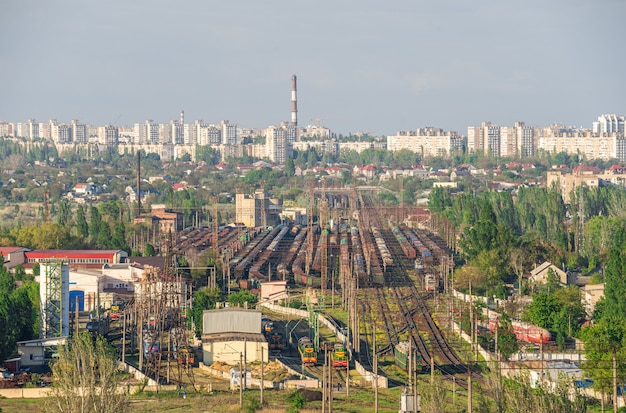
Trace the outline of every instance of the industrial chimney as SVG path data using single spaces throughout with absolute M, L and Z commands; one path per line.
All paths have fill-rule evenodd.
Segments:
M 297 126 L 297 92 L 296 79 L 296 75 L 294 74 L 291 79 L 292 86 L 291 93 L 291 122 L 293 126 Z

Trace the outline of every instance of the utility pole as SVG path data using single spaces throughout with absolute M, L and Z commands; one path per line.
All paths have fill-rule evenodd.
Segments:
M 240 352 L 240 361 L 239 365 L 240 369 L 239 386 L 239 399 L 240 409 L 242 408 L 243 404 L 243 372 L 242 368 L 243 360 L 243 353 Z
M 126 319 L 127 313 L 125 308 L 122 314 L 123 319 L 122 334 L 122 350 L 121 359 L 122 363 L 125 363 L 126 342 Z
M 261 348 L 261 376 L 260 397 L 260 402 L 262 406 L 264 403 L 264 349 L 262 345 Z
M 472 384 L 471 367 L 471 363 L 468 363 L 468 398 L 467 402 L 468 406 L 467 413 L 472 413 Z
M 373 367 L 375 383 L 374 382 L 375 398 L 375 413 L 378 413 L 378 366 L 376 348 L 376 327 L 374 324 L 373 335 Z
M 76 296 L 75 303 L 75 331 L 77 337 L 79 333 L 79 298 L 80 297 Z

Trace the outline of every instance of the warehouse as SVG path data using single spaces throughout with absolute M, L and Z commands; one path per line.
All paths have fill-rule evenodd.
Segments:
M 234 307 L 228 307 L 214 310 L 204 310 L 203 315 L 203 323 L 202 346 L 205 365 L 210 365 L 217 361 L 233 365 L 243 362 L 260 362 L 262 357 L 264 362 L 268 362 L 268 344 L 261 330 L 261 311 Z

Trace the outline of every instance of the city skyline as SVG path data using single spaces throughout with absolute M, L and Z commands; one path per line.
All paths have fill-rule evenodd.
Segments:
M 90 124 L 130 125 L 150 118 L 161 124 L 177 118 L 180 109 L 185 109 L 187 118 L 216 123 L 225 118 L 244 127 L 267 127 L 291 119 L 291 74 L 298 75 L 298 125 L 314 124 L 318 117 L 323 125 L 343 135 L 360 131 L 382 136 L 427 125 L 464 133 L 467 127 L 486 121 L 505 126 L 521 120 L 530 125 L 559 124 L 588 127 L 595 117 L 604 113 L 623 113 L 626 106 L 626 79 L 620 73 L 626 59 L 623 54 L 602 52 L 621 49 L 619 39 L 626 37 L 626 30 L 619 20 L 626 10 L 626 3 L 614 0 L 590 3 L 582 1 L 526 2 L 513 5 L 492 1 L 466 2 L 454 0 L 434 3 L 397 0 L 391 3 L 345 1 L 337 4 L 328 1 L 295 5 L 285 1 L 224 3 L 147 1 L 98 3 L 70 0 L 52 2 L 31 1 L 3 3 L 0 8 L 12 16 L 0 29 L 0 43 L 5 57 L 0 62 L 0 87 L 4 97 L 0 104 L 0 120 L 18 122 L 33 118 L 43 121 L 79 119 Z

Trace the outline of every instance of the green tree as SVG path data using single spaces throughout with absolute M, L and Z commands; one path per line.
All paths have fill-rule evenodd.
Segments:
M 100 336 L 94 341 L 88 331 L 74 337 L 68 345 L 60 346 L 58 353 L 60 357 L 52 364 L 52 371 L 55 379 L 44 404 L 44 412 L 85 412 L 108 413 L 122 413 L 130 411 L 129 394 L 118 391 L 123 377 L 118 369 L 114 350 L 109 346 L 104 337 Z
M 626 365 L 622 362 L 626 357 L 626 326 L 622 318 L 618 318 L 610 316 L 606 316 L 599 320 L 597 324 L 587 327 L 582 330 L 580 335 L 582 340 L 585 344 L 585 353 L 586 361 L 581 366 L 587 375 L 594 380 L 593 388 L 604 393 L 608 389 L 612 389 L 616 400 L 617 396 L 613 380 L 613 374 L 617 375 L 617 383 L 623 383 L 626 378 Z
M 89 236 L 92 243 L 96 243 L 98 239 L 98 235 L 101 227 L 101 220 L 102 222 L 101 216 L 97 207 L 93 206 L 90 209 L 89 233 Z
M 295 166 L 293 157 L 289 156 L 286 161 L 286 163 L 284 169 L 285 174 L 289 177 L 293 177 L 295 173 Z
M 88 224 L 86 220 L 85 213 L 83 206 L 79 205 L 77 208 L 76 224 L 76 228 L 79 236 L 85 239 L 89 236 L 89 229 Z
M 156 253 L 155 249 L 153 245 L 149 243 L 146 243 L 144 254 L 144 256 L 154 256 Z
M 191 317 L 195 330 L 196 336 L 200 337 L 202 335 L 203 319 L 203 311 L 206 310 L 214 309 L 217 302 L 222 301 L 222 296 L 219 288 L 209 289 L 205 288 L 195 291 L 193 305 L 191 309 Z
M 60 199 L 57 218 L 57 223 L 63 227 L 71 221 L 71 206 L 69 202 L 66 198 Z
M 233 306 L 241 306 L 243 307 L 246 302 L 249 306 L 258 302 L 258 296 L 252 293 L 248 290 L 242 290 L 242 291 L 235 293 L 230 294 L 228 297 L 228 302 Z
M 504 358 L 507 359 L 514 353 L 518 351 L 519 345 L 512 326 L 511 321 L 506 314 L 503 314 L 499 321 L 498 326 L 498 340 L 497 349 Z
M 112 238 L 111 229 L 109 223 L 105 220 L 100 220 L 100 227 L 98 232 L 97 245 L 100 248 L 105 249 L 110 247 L 112 242 Z
M 626 231 L 620 228 L 616 233 L 613 247 L 610 252 L 608 261 L 605 272 L 605 291 L 604 316 L 612 317 L 623 320 L 626 319 Z

